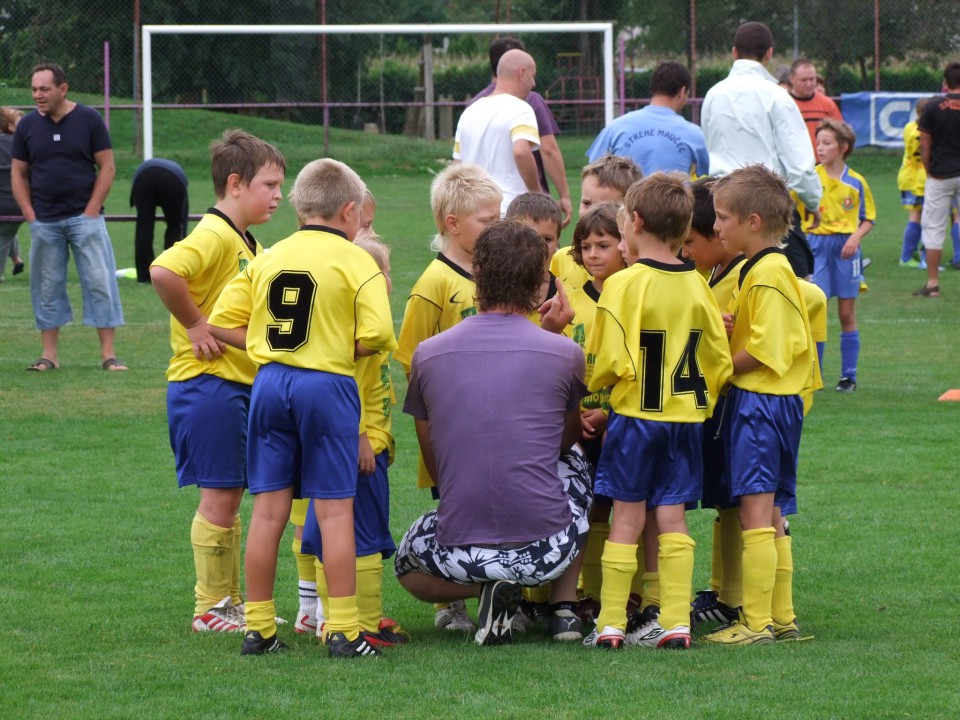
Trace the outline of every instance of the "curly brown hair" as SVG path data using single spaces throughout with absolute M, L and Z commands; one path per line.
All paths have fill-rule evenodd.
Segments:
M 473 256 L 473 270 L 476 286 L 476 305 L 481 312 L 497 309 L 526 314 L 540 305 L 540 291 L 547 263 L 547 245 L 537 232 L 519 220 L 507 219 L 493 222 L 484 229 L 476 241 Z

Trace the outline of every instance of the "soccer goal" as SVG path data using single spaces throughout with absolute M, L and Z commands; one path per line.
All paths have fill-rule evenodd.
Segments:
M 614 118 L 614 76 L 613 53 L 614 43 L 612 23 L 585 22 L 577 23 L 434 24 L 313 25 L 143 25 L 142 32 L 143 149 L 145 159 L 153 158 L 153 81 L 152 40 L 155 35 L 347 35 L 411 35 L 496 34 L 569 33 L 597 33 L 602 35 L 603 87 L 604 123 L 609 124 Z

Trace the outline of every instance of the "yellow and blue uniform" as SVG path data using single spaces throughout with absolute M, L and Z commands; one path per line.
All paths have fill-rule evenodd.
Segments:
M 807 307 L 812 339 L 816 344 L 818 360 L 818 366 L 816 371 L 820 376 L 820 382 L 822 386 L 822 370 L 823 354 L 828 335 L 827 298 L 821 289 L 816 284 L 799 278 L 799 285 L 803 294 Z M 812 386 L 802 393 L 804 405 L 804 416 L 808 413 L 813 404 L 813 396 L 814 389 Z
M 585 382 L 589 384 L 593 372 L 594 362 L 594 356 L 587 351 L 588 340 L 592 335 L 600 293 L 594 285 L 591 279 L 581 286 L 568 290 L 568 301 L 574 313 L 574 317 L 565 333 L 583 349 L 586 357 Z M 601 409 L 608 415 L 609 407 L 610 387 L 601 387 L 589 394 L 581 400 L 581 410 Z
M 471 274 L 439 252 L 437 257 L 430 263 L 415 284 L 408 299 L 398 339 L 398 347 L 393 357 L 402 365 L 405 373 L 409 376 L 413 353 L 422 341 L 454 326 L 466 317 L 477 314 L 475 299 L 476 286 Z M 418 469 L 418 488 L 434 488 L 435 484 L 420 458 Z
M 550 269 L 551 274 L 562 281 L 565 289 L 578 288 L 583 286 L 586 282 L 591 281 L 592 277 L 586 269 L 575 261 L 572 255 L 572 247 L 568 246 L 558 249 L 551 260 Z
M 908 209 L 914 209 L 918 210 L 922 208 L 926 173 L 922 160 L 920 146 L 920 133 L 917 121 L 915 120 L 906 124 L 903 131 L 904 152 L 897 179 L 898 188 L 901 193 L 901 204 Z
M 605 280 L 587 350 L 596 358 L 588 388 L 591 392 L 612 384 L 610 416 L 595 483 L 596 492 L 622 502 L 646 502 L 648 507 L 683 504 L 700 499 L 702 488 L 701 423 L 712 413 L 719 391 L 733 370 L 720 310 L 705 281 L 692 264 L 670 264 L 643 259 Z M 693 566 L 694 541 L 683 533 L 665 533 L 659 536 L 660 624 L 667 630 L 688 626 Z M 606 540 L 601 561 L 603 576 L 598 627 L 626 628 L 625 608 L 637 567 L 637 546 Z

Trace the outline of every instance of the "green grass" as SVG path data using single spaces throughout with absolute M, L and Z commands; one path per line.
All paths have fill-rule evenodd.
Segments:
M 749 649 L 696 646 L 690 653 L 592 652 L 578 646 L 555 646 L 533 635 L 510 647 L 487 649 L 432 629 L 433 607 L 413 601 L 386 572 L 386 610 L 412 631 L 415 641 L 375 662 L 333 663 L 310 641 L 281 630 L 294 652 L 270 658 L 240 658 L 238 637 L 192 635 L 188 630 L 194 580 L 188 529 L 198 499 L 194 490 L 177 491 L 167 437 L 164 372 L 169 355 L 166 314 L 150 288 L 121 281 L 127 324 L 118 331 L 118 351 L 133 369 L 124 375 L 101 372 L 95 332 L 73 323 L 62 331 L 61 371 L 39 375 L 22 371 L 39 353 L 25 274 L 0 285 L 0 489 L 0 520 L 1 718 L 476 717 L 532 718 L 587 717 L 836 718 L 958 717 L 956 603 L 960 593 L 955 554 L 960 535 L 955 509 L 957 404 L 936 402 L 941 392 L 960 383 L 956 362 L 960 274 L 944 271 L 939 301 L 912 297 L 922 273 L 896 268 L 903 218 L 895 185 L 898 157 L 867 151 L 854 154 L 851 164 L 871 182 L 880 212 L 877 228 L 867 239 L 870 290 L 858 303 L 862 336 L 860 389 L 851 397 L 830 390 L 839 375 L 838 329 L 832 304 L 825 382 L 806 424 L 800 461 L 800 514 L 793 521 L 797 606 L 808 643 Z M 407 292 L 430 258 L 429 173 L 448 146 L 334 131 L 332 153 L 358 166 L 379 199 L 376 227 L 393 247 L 395 321 L 399 322 Z M 225 127 L 242 126 L 278 144 L 288 156 L 291 176 L 322 147 L 322 129 L 213 113 L 158 113 L 157 153 L 172 156 L 187 167 L 194 212 L 211 204 L 206 147 Z M 433 505 L 426 493 L 415 490 L 415 440 L 409 417 L 396 413 L 398 457 L 391 471 L 394 534 L 398 539 L 415 517 Z M 116 112 L 113 130 L 120 172 L 107 211 L 128 213 L 129 178 L 138 160 L 131 153 L 130 121 Z M 287 536 L 282 548 L 277 594 L 279 612 L 290 619 L 296 614 L 296 579 Z M 710 515 L 697 512 L 688 515 L 698 547 L 696 587 L 707 583 Z M 255 233 L 268 246 L 294 230 L 294 217 L 287 206 Z M 119 265 L 132 266 L 132 225 L 110 225 Z M 588 138 L 561 138 L 574 188 Z M 71 273 L 70 294 L 79 312 L 79 289 Z

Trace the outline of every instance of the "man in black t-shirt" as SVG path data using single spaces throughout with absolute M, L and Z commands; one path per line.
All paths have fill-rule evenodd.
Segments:
M 944 78 L 948 93 L 937 101 L 929 103 L 919 120 L 921 157 L 927 174 L 921 223 L 923 245 L 926 249 L 928 278 L 925 285 L 912 294 L 918 296 L 939 297 L 939 263 L 941 259 L 945 233 L 950 217 L 952 203 L 960 202 L 960 61 L 952 61 L 945 67 Z

